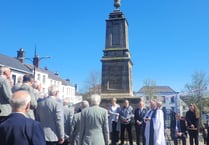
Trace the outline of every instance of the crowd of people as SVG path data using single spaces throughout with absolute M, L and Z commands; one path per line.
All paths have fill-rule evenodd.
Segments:
M 150 100 L 150 107 L 146 108 L 143 100 L 139 98 L 138 106 L 134 109 L 129 103 L 129 99 L 124 99 L 123 105 L 119 105 L 116 98 L 112 98 L 110 106 L 107 108 L 100 107 L 101 96 L 97 94 L 92 95 L 89 101 L 85 100 L 81 102 L 79 109 L 75 109 L 68 106 L 69 103 L 67 99 L 62 100 L 59 96 L 59 88 L 55 85 L 50 86 L 48 90 L 48 95 L 43 95 L 40 91 L 40 83 L 35 80 L 34 75 L 30 74 L 26 74 L 22 78 L 18 79 L 18 83 L 15 85 L 12 84 L 10 78 L 11 71 L 9 67 L 1 67 L 0 72 L 1 73 L 0 80 L 0 145 L 56 145 L 60 144 L 67 145 L 118 145 L 116 144 L 124 145 L 126 133 L 128 136 L 129 145 L 133 145 L 133 133 L 135 133 L 137 145 L 166 145 L 165 132 L 164 112 L 162 110 L 162 102 L 154 99 Z M 185 117 L 181 117 L 179 113 L 175 112 L 171 121 L 170 127 L 171 131 L 171 137 L 175 145 L 178 145 L 178 140 L 182 140 L 182 144 L 186 145 L 187 132 L 188 132 L 190 145 L 198 145 L 199 110 L 195 104 L 190 104 Z M 134 126 L 135 132 L 131 131 Z

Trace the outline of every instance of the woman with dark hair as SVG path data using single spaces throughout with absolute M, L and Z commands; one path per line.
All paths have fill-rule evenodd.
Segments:
M 186 122 L 187 128 L 189 135 L 189 137 L 190 145 L 193 145 L 193 142 L 195 142 L 195 145 L 198 145 L 199 144 L 198 137 L 199 119 L 200 115 L 199 114 L 199 110 L 195 104 L 193 103 L 191 103 L 189 107 L 189 109 L 186 113 Z

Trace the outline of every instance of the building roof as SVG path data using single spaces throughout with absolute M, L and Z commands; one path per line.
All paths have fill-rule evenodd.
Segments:
M 147 87 L 151 87 L 153 92 L 156 93 L 178 93 L 176 92 L 171 88 L 168 86 L 144 86 L 137 92 L 140 93 L 144 93 L 147 91 L 145 90 L 149 88 Z
M 42 69 L 43 68 L 37 68 L 36 66 L 36 71 L 38 71 L 43 73 L 48 74 L 48 76 L 50 79 L 62 82 L 62 85 L 67 85 L 65 86 L 69 85 L 68 86 L 70 85 L 70 81 L 65 80 L 61 78 L 58 74 L 59 73 L 54 73 L 46 68 Z M 34 68 L 34 66 L 30 64 L 25 64 L 32 72 Z
M 34 69 L 33 65 L 29 64 L 22 63 L 16 58 L 10 57 L 0 53 L 0 66 L 7 66 L 11 68 L 13 70 L 26 73 L 32 73 L 33 71 L 33 67 Z M 40 68 L 36 68 L 37 71 L 42 72 L 48 74 L 48 76 L 50 79 L 62 82 L 63 85 L 68 85 L 68 86 L 70 85 L 70 81 L 69 80 L 65 80 L 61 78 L 58 74 L 59 73 L 54 73 L 45 68 L 44 69 Z
M 11 68 L 13 70 L 14 70 L 27 73 L 31 73 L 31 70 L 29 69 L 23 64 L 18 60 L 15 58 L 11 57 L 1 54 L 0 55 L 0 65 L 3 66 L 7 66 Z

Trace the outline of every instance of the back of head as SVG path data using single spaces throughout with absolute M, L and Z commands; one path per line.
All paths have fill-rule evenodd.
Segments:
M 35 78 L 33 74 L 25 74 L 23 77 L 23 83 L 31 82 L 34 81 Z
M 89 102 L 85 100 L 83 102 L 82 100 L 81 107 L 83 109 L 89 107 Z
M 57 96 L 59 91 L 59 89 L 57 85 L 51 85 L 48 89 L 48 95 L 51 96 Z
M 41 88 L 41 81 L 37 80 L 35 80 L 32 86 L 33 88 L 38 89 L 40 86 Z
M 28 92 L 23 90 L 21 90 L 16 92 L 13 94 L 13 95 L 10 103 L 12 107 L 13 111 L 16 111 L 20 109 L 25 109 L 26 107 L 29 103 L 31 99 L 31 98 Z
M 0 75 L 4 75 L 5 71 L 7 71 L 11 69 L 7 66 L 1 66 L 0 69 Z
M 90 98 L 91 100 L 91 104 L 94 105 L 99 105 L 101 101 L 101 96 L 97 94 L 93 94 L 93 96 L 92 94 Z
M 163 104 L 162 101 L 158 100 L 157 103 L 158 108 L 161 108 Z
M 17 80 L 17 83 L 22 83 L 23 81 L 23 77 L 21 76 L 19 76 Z

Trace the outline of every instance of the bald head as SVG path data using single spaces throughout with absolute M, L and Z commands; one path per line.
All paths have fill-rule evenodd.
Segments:
M 29 103 L 31 99 L 31 98 L 28 92 L 23 90 L 21 90 L 16 92 L 13 94 L 13 95 L 10 103 L 12 107 L 14 113 L 15 112 L 19 111 L 22 112 L 22 110 L 24 114 L 25 110 L 26 112 L 29 106 Z

